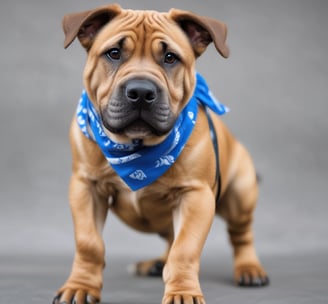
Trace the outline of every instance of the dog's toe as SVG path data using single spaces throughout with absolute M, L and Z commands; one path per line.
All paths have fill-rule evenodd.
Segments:
M 166 295 L 163 299 L 162 304 L 206 304 L 203 296 L 199 296 L 183 295 L 178 294 L 176 295 Z
M 62 294 L 57 294 L 53 300 L 52 304 L 95 304 L 99 302 L 92 296 L 83 291 L 77 290 L 79 291 L 67 290 Z

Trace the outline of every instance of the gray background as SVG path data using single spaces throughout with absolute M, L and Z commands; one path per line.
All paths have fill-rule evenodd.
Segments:
M 289 0 L 268 1 L 252 0 L 170 1 L 120 1 L 124 8 L 167 10 L 172 7 L 186 9 L 225 21 L 229 29 L 228 40 L 232 56 L 227 60 L 220 57 L 211 46 L 198 62 L 198 69 L 206 78 L 216 96 L 233 110 L 224 119 L 237 137 L 247 146 L 262 177 L 261 194 L 254 224 L 258 251 L 272 279 L 271 287 L 256 291 L 239 290 L 231 285 L 231 253 L 226 236 L 224 223 L 220 220 L 215 221 L 203 254 L 202 284 L 209 303 L 297 303 L 328 303 L 328 225 L 327 220 L 328 132 L 328 2 L 324 0 L 303 1 Z M 82 87 L 82 73 L 85 57 L 84 51 L 77 42 L 66 51 L 62 48 L 63 42 L 61 19 L 64 14 L 93 8 L 106 2 L 81 0 L 77 1 L 12 0 L 0 3 L 0 35 L 1 39 L 0 74 L 1 101 L 0 110 L 0 303 L 49 303 L 54 292 L 63 282 L 68 274 L 74 250 L 72 225 L 67 197 L 71 160 L 67 133 Z M 108 266 L 105 272 L 104 303 L 159 303 L 162 291 L 161 280 L 137 279 L 125 272 L 126 264 L 162 253 L 164 246 L 157 237 L 133 232 L 110 214 L 104 233 Z

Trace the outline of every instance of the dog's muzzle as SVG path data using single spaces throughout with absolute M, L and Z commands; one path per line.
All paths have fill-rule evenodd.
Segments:
M 130 79 L 123 84 L 114 92 L 107 105 L 102 112 L 102 118 L 104 126 L 111 132 L 119 134 L 124 133 L 130 137 L 143 137 L 151 135 L 161 136 L 169 132 L 173 126 L 176 118 L 170 109 L 169 100 L 166 93 L 157 85 L 153 81 L 146 79 Z

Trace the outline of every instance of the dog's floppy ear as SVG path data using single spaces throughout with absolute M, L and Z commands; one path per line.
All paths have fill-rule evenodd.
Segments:
M 63 28 L 65 35 L 64 47 L 67 48 L 73 41 L 77 36 L 83 47 L 89 50 L 96 35 L 102 27 L 106 24 L 117 15 L 121 12 L 121 6 L 114 4 L 111 5 L 103 6 L 95 9 L 79 13 L 69 14 L 64 16 L 62 22 Z
M 209 43 L 213 42 L 218 52 L 225 58 L 229 57 L 229 49 L 226 43 L 227 29 L 225 23 L 216 20 L 208 17 L 202 17 L 190 12 L 175 9 L 171 9 L 169 12 L 170 17 L 180 25 L 180 26 L 187 35 L 188 36 L 195 53 L 196 57 L 200 56 L 204 52 L 207 47 Z

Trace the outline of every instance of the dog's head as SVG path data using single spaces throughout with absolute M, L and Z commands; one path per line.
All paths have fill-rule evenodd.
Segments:
M 80 13 L 66 15 L 63 20 L 63 28 L 66 36 L 64 46 L 68 47 L 76 37 L 87 51 L 88 55 L 84 75 L 84 85 L 89 97 L 99 113 L 106 131 L 116 142 L 127 143 L 134 139 L 142 139 L 145 145 L 152 145 L 161 142 L 169 132 L 173 126 L 177 117 L 192 95 L 195 85 L 195 59 L 202 54 L 208 45 L 213 42 L 218 52 L 224 57 L 228 57 L 229 51 L 225 41 L 227 30 L 225 24 L 210 18 L 199 16 L 190 12 L 173 9 L 166 13 L 161 13 L 154 11 L 143 11 L 125 10 L 116 5 L 110 5 Z

